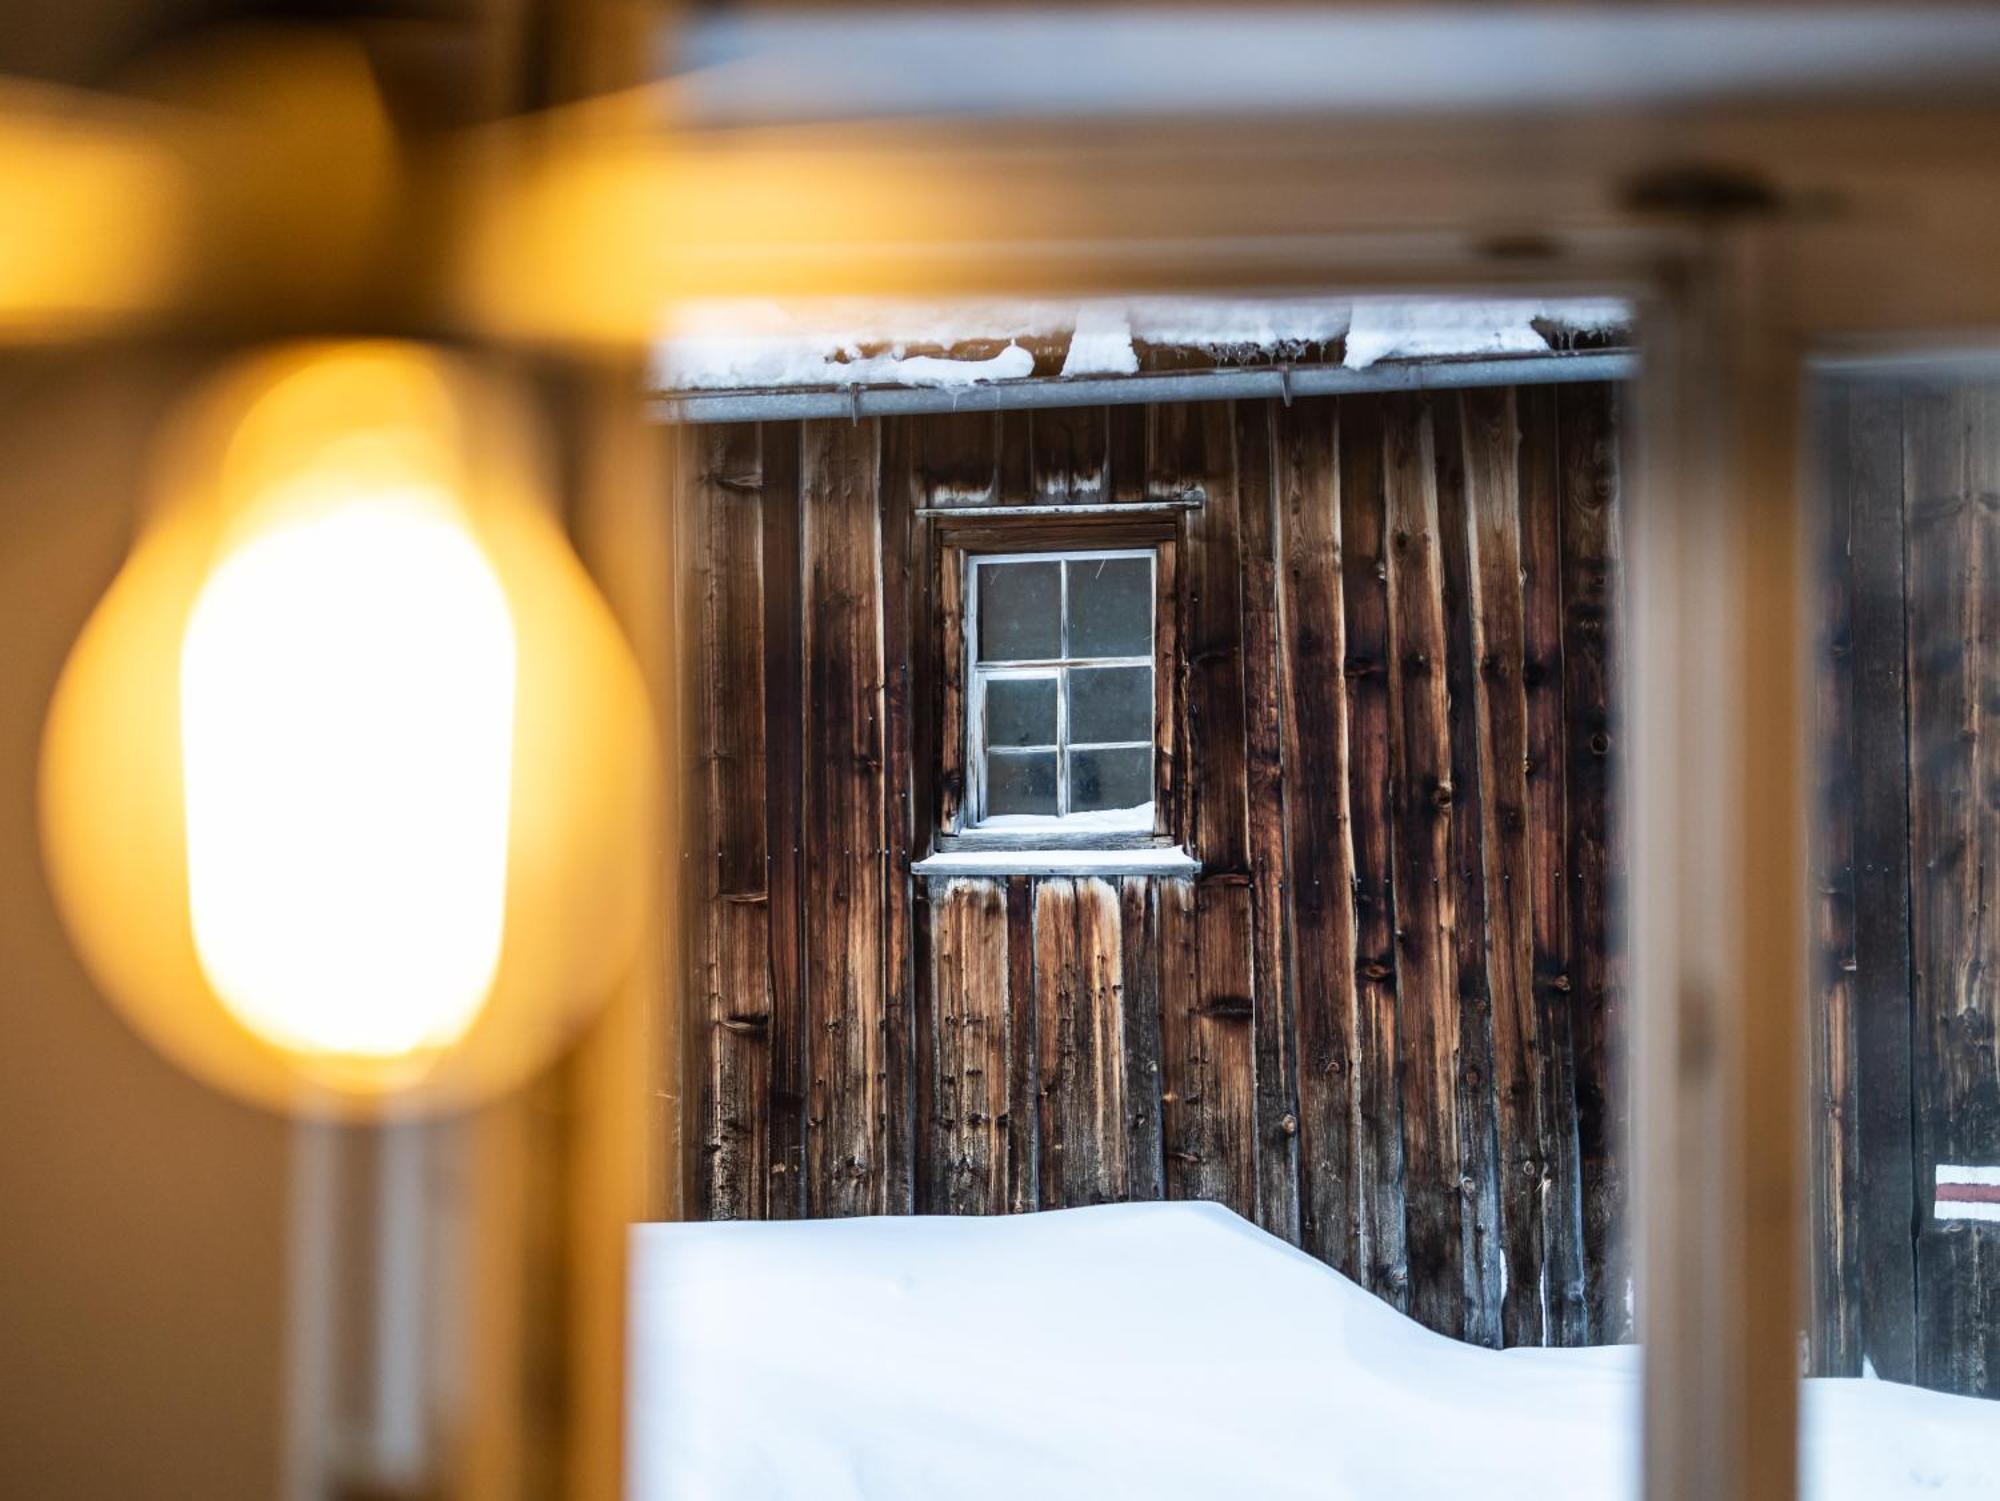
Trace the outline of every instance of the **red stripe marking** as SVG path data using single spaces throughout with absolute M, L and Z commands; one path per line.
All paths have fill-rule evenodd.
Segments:
M 1946 1181 L 1938 1183 L 1935 1197 L 1940 1202 L 1971 1203 L 1991 1203 L 2000 1204 L 2000 1184 L 1982 1184 Z

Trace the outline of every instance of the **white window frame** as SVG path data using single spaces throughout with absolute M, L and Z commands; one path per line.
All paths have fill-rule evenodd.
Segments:
M 1084 833 L 1152 833 L 1155 796 L 1120 819 L 1112 813 L 1069 813 L 1069 753 L 1075 750 L 1146 748 L 1149 753 L 1149 781 L 1157 776 L 1158 724 L 1153 724 L 1145 741 L 1071 742 L 1068 738 L 1067 674 L 1077 668 L 1144 667 L 1154 674 L 1154 691 L 1157 696 L 1158 598 L 1159 559 L 1157 546 L 1139 546 L 967 554 L 964 618 L 966 703 L 966 830 L 1061 837 Z M 1068 656 L 989 664 L 980 662 L 980 576 L 984 566 L 1029 563 L 1058 563 L 1061 621 L 1067 623 L 1069 563 L 1080 560 L 1145 559 L 1150 569 L 1148 651 L 1124 656 Z M 987 816 L 986 685 L 995 679 L 1030 680 L 1048 678 L 1056 682 L 1056 721 L 1057 815 L 1012 814 Z

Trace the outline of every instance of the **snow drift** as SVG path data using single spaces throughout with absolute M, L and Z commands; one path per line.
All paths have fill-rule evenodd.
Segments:
M 1609 1501 L 1634 1494 L 1639 1373 L 1635 1349 L 1487 1351 L 1425 1331 L 1332 1270 L 1214 1205 L 1149 1202 L 991 1219 L 901 1218 L 758 1224 L 642 1225 L 633 1232 L 631 1494 L 639 1501 L 1012 1501 L 1016 1498 L 1351 1498 L 1355 1501 Z M 1806 1389 L 1808 1495 L 1816 1501 L 1989 1501 L 2000 1494 L 2000 1405 L 1875 1381 L 1814 1380 Z

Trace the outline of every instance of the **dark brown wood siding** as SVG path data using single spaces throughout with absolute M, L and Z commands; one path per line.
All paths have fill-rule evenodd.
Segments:
M 1443 1331 L 1488 1343 L 1574 1343 L 1625 1336 L 1615 950 L 1616 390 L 1586 386 L 722 428 L 696 434 L 697 635 L 710 837 L 691 1004 L 702 1081 L 700 1207 L 711 1216 L 1016 1211 L 1129 1198 L 1200 1197 L 1223 1202 Z M 1181 501 L 1162 560 L 1161 819 L 1202 864 L 1196 877 L 924 878 L 910 870 L 958 809 L 957 580 L 939 564 L 939 529 L 990 505 L 1104 506 Z
M 1823 803 L 1815 859 L 1819 974 L 1814 1066 L 1815 1232 L 1812 1364 L 1826 1374 L 1858 1374 L 1865 1361 L 1883 1376 L 1975 1395 L 2000 1396 L 2000 1223 L 1938 1215 L 1939 1168 L 2000 1168 L 2000 995 L 1991 976 L 2000 959 L 2000 912 L 1988 883 L 2000 861 L 2000 385 L 1857 378 L 1826 383 L 1818 407 L 1824 504 L 1824 605 L 1817 687 Z

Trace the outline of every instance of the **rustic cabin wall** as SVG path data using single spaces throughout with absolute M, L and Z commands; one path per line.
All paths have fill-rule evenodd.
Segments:
M 1877 1373 L 1972 1395 L 2000 1396 L 2000 1224 L 1947 1201 L 1941 1182 L 2000 1165 L 2000 999 L 1986 977 L 2000 957 L 2000 920 L 1985 884 L 2000 846 L 2000 724 L 2000 515 L 2000 386 L 1865 378 L 1828 382 L 1820 394 L 1824 489 L 1823 630 L 1817 692 L 1822 772 L 1817 871 L 1820 971 L 1814 1065 L 1815 1225 L 1813 1368 L 1831 1374 Z
M 713 427 L 695 433 L 689 525 L 704 833 L 691 929 L 697 1203 L 714 1218 L 902 1212 L 998 1213 L 1135 1198 L 1206 1198 L 1227 1204 L 1444 1332 L 1494 1345 L 1629 1338 L 1625 1273 L 1615 1248 L 1624 1195 L 1616 937 L 1617 390 L 1577 386 Z M 1180 501 L 1176 545 L 1164 551 L 1166 673 L 1158 688 L 1165 824 L 1201 863 L 1197 877 L 926 878 L 910 871 L 965 794 L 944 748 L 960 737 L 958 583 L 937 565 L 938 513 L 1023 505 L 1102 507 Z

